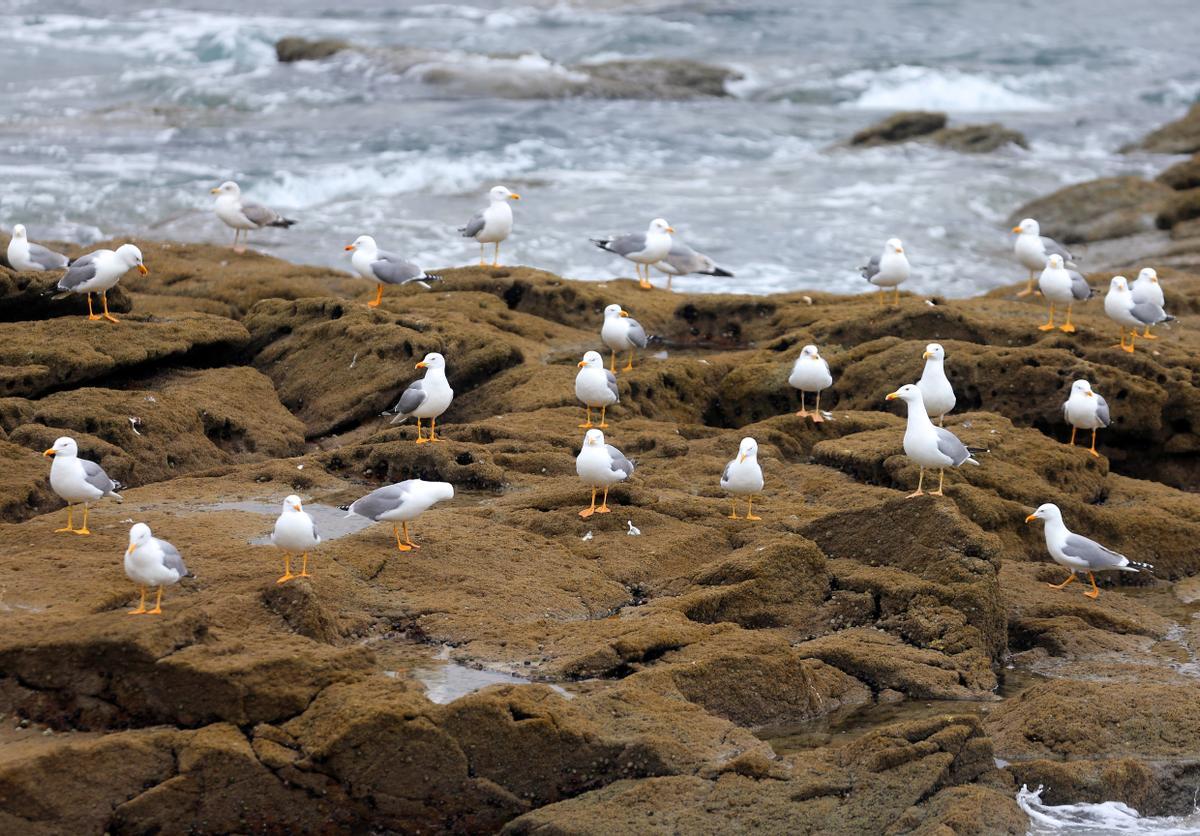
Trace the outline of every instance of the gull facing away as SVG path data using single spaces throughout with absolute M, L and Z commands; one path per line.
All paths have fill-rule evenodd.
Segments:
M 619 402 L 619 390 L 614 372 L 604 368 L 602 358 L 598 352 L 588 350 L 578 364 L 580 370 L 577 374 L 575 382 L 575 393 L 577 398 L 584 403 L 586 411 L 586 423 L 579 425 L 579 428 L 591 428 L 597 426 L 602 429 L 609 427 L 605 420 L 605 413 L 607 408 Z M 599 408 L 601 412 L 599 424 L 593 425 L 591 414 L 592 408 Z
M 1025 518 L 1026 524 L 1038 518 L 1045 522 L 1044 530 L 1047 549 L 1055 562 L 1069 570 L 1070 576 L 1060 584 L 1047 584 L 1054 589 L 1062 589 L 1075 580 L 1077 572 L 1086 572 L 1093 588 L 1083 594 L 1094 599 L 1100 595 L 1093 573 L 1097 571 L 1114 570 L 1133 572 L 1153 570 L 1153 565 L 1131 561 L 1124 556 L 1088 538 L 1072 532 L 1065 526 L 1060 509 L 1054 503 L 1047 503 L 1040 506 Z
M 923 357 L 925 364 L 922 375 L 916 385 L 921 392 L 927 413 L 931 419 L 937 418 L 939 426 L 943 426 L 945 417 L 953 408 L 956 402 L 956 396 L 944 370 L 945 351 L 940 344 L 930 343 L 926 347 Z
M 138 609 L 130 610 L 127 614 L 162 614 L 161 604 L 164 586 L 176 584 L 189 574 L 178 549 L 169 542 L 153 536 L 150 528 L 145 523 L 137 523 L 130 529 L 129 542 L 124 559 L 124 567 L 127 577 L 140 587 L 140 603 Z M 150 610 L 146 609 L 147 587 L 158 587 L 155 607 Z
M 886 400 L 903 399 L 907 406 L 907 425 L 903 442 L 905 454 L 920 466 L 919 482 L 916 491 L 907 497 L 911 498 L 923 495 L 923 477 L 925 468 L 939 468 L 939 488 L 929 494 L 943 497 L 944 468 L 949 467 L 958 467 L 965 463 L 979 465 L 965 445 L 951 431 L 933 425 L 924 404 L 921 392 L 915 385 L 907 384 L 886 396 Z
M 68 518 L 66 527 L 54 530 L 58 532 L 68 532 L 80 535 L 87 535 L 91 533 L 87 526 L 89 504 L 105 497 L 111 497 L 120 502 L 124 499 L 116 492 L 120 485 L 110 478 L 97 463 L 78 457 L 78 448 L 74 439 L 64 436 L 57 439 L 52 447 L 44 451 L 44 456 L 53 457 L 50 473 L 50 484 L 55 493 L 67 502 Z M 73 528 L 73 505 L 83 503 L 84 509 L 82 526 L 77 529 Z
M 1134 353 L 1138 326 L 1148 327 L 1176 319 L 1169 315 L 1159 306 L 1150 301 L 1136 302 L 1124 276 L 1114 276 L 1110 282 L 1110 287 L 1105 297 L 1104 304 L 1105 313 L 1119 325 L 1120 341 L 1116 346 L 1129 353 Z M 1125 327 L 1130 329 L 1128 346 L 1125 341 Z
M 454 487 L 449 483 L 412 479 L 379 488 L 349 505 L 347 516 L 356 515 L 374 521 L 392 522 L 398 550 L 404 552 L 420 548 L 410 537 L 407 524 L 439 501 L 451 499 L 454 495 Z M 394 523 L 401 523 L 404 539 L 402 543 L 400 532 Z
M 1089 451 L 1095 458 L 1100 456 L 1095 447 L 1097 430 L 1102 427 L 1107 428 L 1111 423 L 1109 407 L 1104 398 L 1093 391 L 1089 382 L 1081 379 L 1073 382 L 1069 397 L 1062 405 L 1064 418 L 1072 426 L 1070 445 L 1074 446 L 1077 429 L 1092 430 L 1092 441 Z
M 69 260 L 66 256 L 28 240 L 25 226 L 17 223 L 13 228 L 12 236 L 7 248 L 7 260 L 12 268 L 20 272 L 39 272 L 63 269 L 68 266 Z
M 880 288 L 879 303 L 885 305 L 886 288 L 895 288 L 894 305 L 899 305 L 899 285 L 909 278 L 911 269 L 903 248 L 902 242 L 897 238 L 891 238 L 886 241 L 881 255 L 872 257 L 866 265 L 859 268 L 861 274 L 867 281 Z
M 664 219 L 658 218 L 651 222 L 645 233 L 630 233 L 606 239 L 589 239 L 599 248 L 623 257 L 634 263 L 640 287 L 645 290 L 653 287 L 649 280 L 649 267 L 668 257 L 672 244 L 672 234 L 675 230 Z
M 1165 308 L 1165 299 L 1156 270 L 1152 268 L 1143 268 L 1139 273 L 1132 286 L 1133 299 L 1135 304 L 1150 303 L 1156 305 L 1160 308 Z M 1158 337 L 1150 333 L 1150 327 L 1147 323 L 1141 336 L 1144 339 L 1157 339 Z
M 89 321 L 104 319 L 115 323 L 119 321 L 108 312 L 106 292 L 114 286 L 128 270 L 135 268 L 144 276 L 149 272 L 143 263 L 143 257 L 139 248 L 131 244 L 123 244 L 116 251 L 100 248 L 73 261 L 57 284 L 58 290 L 87 294 Z M 91 295 L 98 291 L 102 297 L 103 315 L 94 314 Z
M 644 328 L 617 304 L 610 304 L 604 310 L 604 318 L 601 331 L 601 340 L 612 352 L 610 370 L 616 371 L 616 352 L 630 351 L 629 360 L 622 370 L 627 371 L 632 370 L 634 357 L 636 349 L 646 347 L 648 341 Z
M 1034 282 L 1039 272 L 1045 269 L 1049 255 L 1058 254 L 1068 266 L 1073 267 L 1075 259 L 1069 251 L 1053 239 L 1045 236 L 1041 236 L 1039 222 L 1027 217 L 1011 230 L 1018 235 L 1014 245 L 1014 254 L 1019 262 L 1029 271 L 1027 288 L 1017 294 L 1020 298 L 1034 293 Z
M 480 245 L 480 267 L 486 266 L 485 253 L 485 245 L 490 242 L 495 246 L 492 267 L 498 267 L 500 243 L 510 235 L 513 225 L 513 214 L 509 201 L 520 200 L 520 195 L 512 192 L 504 186 L 498 184 L 489 191 L 489 204 L 471 217 L 466 225 L 458 230 L 464 238 L 474 238 Z
M 345 246 L 345 251 L 352 252 L 351 263 L 361 277 L 377 282 L 377 292 L 375 298 L 366 304 L 372 308 L 380 305 L 385 285 L 403 285 L 414 282 L 428 289 L 430 282 L 441 281 L 441 276 L 428 274 L 415 264 L 395 254 L 379 249 L 374 238 L 368 235 L 360 235 L 353 243 Z
M 754 515 L 752 509 L 753 496 L 762 492 L 764 483 L 762 471 L 757 459 L 758 447 L 755 438 L 747 437 L 741 440 L 737 457 L 726 464 L 720 480 L 721 487 L 733 495 L 730 519 L 739 519 L 736 512 L 738 495 L 747 498 L 747 513 L 745 519 L 754 521 L 761 520 L 761 517 Z
M 217 196 L 214 206 L 214 212 L 220 220 L 235 231 L 233 246 L 234 252 L 240 254 L 245 252 L 245 245 L 239 245 L 240 236 L 245 232 L 247 240 L 249 231 L 266 227 L 289 228 L 297 221 L 285 218 L 273 210 L 260 204 L 242 199 L 239 185 L 233 181 L 227 181 L 209 191 Z
M 579 512 L 580 517 L 587 518 L 596 513 L 609 513 L 611 509 L 607 505 L 607 496 L 611 486 L 630 477 L 634 470 L 634 465 L 623 453 L 614 446 L 606 444 L 603 433 L 598 429 L 589 429 L 585 435 L 581 449 L 576 460 L 577 475 L 588 486 L 592 488 L 591 503 L 590 507 Z M 604 491 L 603 498 L 600 506 L 596 506 L 596 494 L 601 487 Z
M 733 278 L 734 274 L 716 265 L 712 258 L 698 252 L 677 238 L 673 238 L 671 246 L 666 257 L 653 266 L 668 277 L 666 289 L 671 290 L 673 277 L 695 274 Z
M 452 402 L 454 394 L 445 375 L 445 358 L 439 353 L 433 352 L 427 354 L 414 368 L 426 370 L 425 376 L 409 385 L 393 409 L 395 416 L 390 423 L 399 425 L 411 417 L 417 418 L 417 444 L 441 441 L 436 436 L 436 418 L 441 416 Z M 428 438 L 422 437 L 421 418 L 430 419 L 430 432 Z
M 814 423 L 820 423 L 825 420 L 821 413 L 819 404 L 821 392 L 832 385 L 832 375 L 827 361 L 821 357 L 815 345 L 806 345 L 797 358 L 788 379 L 790 385 L 800 391 L 801 409 L 795 414 L 799 417 L 811 417 Z M 804 397 L 806 392 L 816 392 L 816 403 L 814 412 L 810 413 L 805 409 Z
M 271 543 L 284 552 L 284 575 L 277 579 L 277 583 L 284 583 L 296 577 L 311 577 L 307 570 L 308 552 L 320 544 L 321 540 L 315 522 L 309 514 L 303 510 L 300 498 L 295 495 L 290 495 L 283 500 L 281 515 L 277 518 L 271 538 Z M 290 561 L 293 554 L 302 554 L 302 570 L 298 575 L 291 572 Z
M 1049 303 L 1049 317 L 1047 322 L 1038 328 L 1042 331 L 1054 330 L 1054 310 L 1056 304 L 1067 305 L 1066 321 L 1058 328 L 1066 333 L 1073 333 L 1077 329 L 1071 322 L 1072 305 L 1077 301 L 1085 301 L 1092 297 L 1093 292 L 1081 274 L 1065 267 L 1063 257 L 1056 253 L 1048 257 L 1046 266 L 1038 280 L 1039 289 Z

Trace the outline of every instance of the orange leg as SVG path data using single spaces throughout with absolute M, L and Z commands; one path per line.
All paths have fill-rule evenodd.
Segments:
M 422 434 L 421 420 L 418 416 L 417 421 L 417 428 L 418 432 L 416 440 L 416 443 L 421 444 L 426 443 L 428 440 Z
M 1154 340 L 1159 338 L 1155 335 L 1150 334 L 1150 325 L 1146 325 L 1143 332 L 1140 336 L 1144 339 L 1149 339 Z
M 1072 428 L 1070 442 L 1068 443 L 1072 446 L 1076 445 L 1075 444 L 1075 440 L 1077 431 L 1077 428 L 1073 426 Z
M 633 362 L 635 351 L 631 349 L 630 354 L 629 360 L 627 362 L 626 366 L 623 367 L 622 371 L 628 371 L 633 369 Z
M 1073 305 L 1073 303 L 1069 303 L 1065 323 L 1059 327 L 1061 331 L 1068 333 L 1072 333 L 1076 331 L 1076 327 L 1071 322 L 1071 316 Z
M 1026 289 L 1017 293 L 1018 298 L 1030 295 L 1036 292 L 1034 287 L 1035 277 L 1035 271 L 1030 271 Z
M 1051 302 L 1049 309 L 1049 318 L 1047 322 L 1039 327 L 1039 330 L 1044 331 L 1048 331 L 1055 328 L 1054 321 L 1054 304 Z
M 307 570 L 307 562 L 308 556 L 306 551 L 302 556 L 302 569 L 301 573 L 299 573 L 298 577 L 311 577 L 311 575 Z
M 55 533 L 64 532 L 74 532 L 73 523 L 73 505 L 68 504 L 67 508 L 68 512 L 68 522 L 66 527 L 55 530 Z
M 88 316 L 89 321 L 95 321 L 101 319 L 102 317 L 94 313 L 92 302 L 92 295 L 90 292 L 85 295 L 87 295 L 88 311 L 89 311 Z
M 600 423 L 598 425 L 599 428 L 608 428 L 609 425 L 605 421 L 606 406 L 602 406 L 601 409 Z
M 384 284 L 378 284 L 377 289 L 377 293 L 375 297 L 372 301 L 368 302 L 368 306 L 373 307 L 378 307 L 381 303 L 384 288 Z
M 607 505 L 607 496 L 609 491 L 609 487 L 605 487 L 601 505 L 596 508 L 596 513 L 610 513 L 610 509 Z
M 900 303 L 900 292 L 898 286 L 896 286 L 895 291 L 894 302 L 894 306 L 898 307 Z
M 406 545 L 413 549 L 419 549 L 420 547 L 412 541 L 408 530 L 406 520 L 402 524 L 402 529 L 404 536 Z
M 86 536 L 91 534 L 90 530 L 88 529 L 87 524 L 89 509 L 88 503 L 84 502 L 84 511 L 83 520 L 81 528 L 75 530 L 73 533 Z
M 611 350 L 610 370 L 615 373 L 616 369 L 616 364 L 615 366 L 616 359 L 616 355 L 615 350 Z
M 1059 589 L 1063 589 L 1072 582 L 1076 580 L 1076 576 L 1073 571 L 1069 576 L 1067 580 L 1058 585 L 1052 584 L 1048 584 L 1049 588 Z
M 585 519 L 593 515 L 596 511 L 596 502 L 597 488 L 593 488 L 590 507 L 579 512 L 579 516 Z
M 442 441 L 436 437 L 436 418 L 430 418 L 430 434 L 427 440 L 432 443 Z
M 732 506 L 731 513 L 729 516 L 730 519 L 741 519 L 736 513 L 736 503 L 737 505 L 736 496 L 731 499 Z
M 590 405 L 585 404 L 586 416 L 586 423 L 578 425 L 579 428 L 591 428 L 595 425 L 592 422 L 590 411 L 591 409 Z
M 922 488 L 923 484 L 924 467 L 921 467 L 919 474 L 919 481 L 917 490 L 905 498 L 912 498 L 924 495 L 924 492 Z
M 944 469 L 939 469 L 939 485 L 937 490 L 930 492 L 931 495 L 936 496 L 943 496 L 944 473 Z
M 1121 349 L 1126 349 L 1124 327 L 1119 325 L 1120 340 L 1119 344 L 1110 347 L 1117 347 Z
M 155 608 L 147 611 L 147 614 L 162 614 L 161 603 L 163 592 L 163 586 L 158 586 Z
M 1135 349 L 1135 342 L 1138 335 L 1136 329 L 1130 329 L 1129 340 L 1128 345 L 1124 346 L 1124 350 L 1128 353 L 1133 353 Z
M 758 516 L 753 514 L 752 510 L 753 496 L 749 496 L 747 502 L 748 500 L 748 507 L 746 519 L 755 521 L 763 519 Z
M 802 389 L 800 392 L 801 406 L 801 410 L 794 414 L 799 417 L 808 417 L 809 415 L 805 407 L 805 394 Z
M 1093 599 L 1098 598 L 1100 591 L 1097 586 L 1095 580 L 1093 573 L 1089 571 L 1088 575 L 1091 583 L 1092 589 L 1083 593 L 1088 597 Z
M 412 546 L 402 542 L 400 538 L 400 533 L 398 527 L 393 524 L 393 530 L 398 550 L 404 552 L 412 550 Z M 406 532 L 406 538 L 407 536 L 407 530 Z
M 120 322 L 119 320 L 110 314 L 107 305 L 106 290 L 102 291 L 101 290 L 103 310 L 103 318 L 114 323 Z
M 143 614 L 147 612 L 145 604 L 146 604 L 146 589 L 143 585 L 140 589 L 141 595 L 139 607 L 136 609 L 128 611 L 128 614 Z
M 1097 429 L 1094 428 L 1092 432 L 1092 442 L 1089 451 L 1094 457 L 1099 457 L 1100 454 L 1097 451 L 1095 446 L 1096 440 Z
M 494 257 L 492 267 L 499 267 L 498 261 L 499 257 L 500 241 L 495 243 Z
M 816 398 L 816 402 L 814 410 L 812 414 L 812 419 L 814 423 L 821 423 L 825 420 L 821 414 L 819 403 L 820 403 L 821 391 L 818 390 Z
M 294 578 L 296 576 L 291 572 L 290 565 L 290 553 L 284 552 L 285 570 L 283 575 L 277 579 L 277 583 L 280 584 L 284 583 Z

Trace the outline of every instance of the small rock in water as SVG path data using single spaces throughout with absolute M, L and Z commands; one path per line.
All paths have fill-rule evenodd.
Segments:
M 628 536 L 640 536 L 641 533 L 640 529 L 634 526 L 631 520 L 627 520 L 628 530 Z

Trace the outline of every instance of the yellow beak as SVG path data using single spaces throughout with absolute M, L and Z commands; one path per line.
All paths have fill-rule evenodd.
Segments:
M 746 454 L 742 454 L 739 458 L 739 463 L 744 462 L 746 458 Z
M 1036 514 L 1030 514 L 1025 518 L 1025 522 L 1028 523 L 1035 519 L 1036 519 Z
M 149 275 L 149 270 L 142 264 L 138 264 L 137 267 L 138 270 L 141 275 Z
M 1022 231 L 1020 226 L 1015 226 L 1011 229 L 1013 233 L 1019 233 Z
M 629 315 L 626 311 L 622 310 L 618 314 L 622 317 L 628 317 Z
M 901 247 L 897 247 L 895 251 L 899 254 L 903 254 L 904 252 L 903 248 Z
M 676 230 L 672 227 L 668 226 L 665 230 L 669 233 L 674 233 L 675 231 Z
M 55 454 L 55 450 L 52 448 L 44 451 L 43 455 L 47 457 L 53 457 Z
M 893 400 L 898 398 L 899 396 L 898 392 L 894 392 L 887 394 L 885 400 Z
M 581 361 L 576 365 L 580 368 L 584 367 L 586 365 L 586 361 Z
M 519 194 L 513 193 L 514 194 L 510 194 L 509 199 L 514 200 L 519 200 L 521 199 Z
M 293 506 L 294 510 L 299 511 L 301 511 L 301 505 L 297 504 L 296 504 L 294 505 Z
M 131 543 L 127 549 L 126 555 L 131 554 L 135 551 L 136 547 L 136 544 Z
M 1088 397 L 1094 397 L 1094 393 L 1091 391 L 1086 391 L 1085 394 Z
M 352 245 L 346 245 L 344 248 L 345 251 L 354 251 L 355 249 L 355 245 L 351 244 Z
M 218 194 L 220 191 L 220 189 L 215 187 L 211 189 L 210 188 L 210 193 L 213 194 Z
M 922 358 L 924 359 L 928 359 L 932 356 L 930 352 L 927 351 L 923 353 Z
M 423 362 L 418 362 L 415 366 L 416 369 L 428 368 L 426 363 L 422 361 Z
M 1151 279 L 1151 283 L 1156 283 L 1156 285 L 1159 281 L 1158 277 L 1152 277 Z

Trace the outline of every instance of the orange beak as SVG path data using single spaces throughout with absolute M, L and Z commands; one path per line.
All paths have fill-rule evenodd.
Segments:
M 1014 233 L 1019 233 L 1022 231 L 1020 227 L 1021 226 L 1014 226 L 1011 231 Z
M 1030 514 L 1025 518 L 1025 522 L 1028 523 L 1035 519 L 1036 519 L 1036 514 Z
M 739 463 L 744 462 L 746 458 L 746 454 L 742 454 L 739 458 Z
M 427 368 L 427 364 L 426 363 L 422 361 L 423 362 L 418 362 L 415 366 L 416 369 L 420 369 Z
M 669 233 L 675 233 L 675 229 L 672 227 L 668 226 L 665 230 Z
M 1088 391 L 1084 394 L 1088 397 L 1094 397 L 1094 393 L 1092 391 Z
M 346 245 L 344 248 L 345 251 L 354 251 L 356 247 L 352 244 L 350 245 Z
M 142 264 L 137 264 L 137 268 L 140 274 L 144 276 L 149 274 L 149 270 Z
M 220 193 L 220 189 L 219 187 L 215 187 L 209 190 L 211 194 L 216 194 Z
M 520 200 L 521 198 L 519 194 L 513 193 L 508 197 L 512 200 Z
M 47 457 L 53 457 L 55 454 L 55 450 L 52 448 L 44 451 L 43 455 Z
M 297 504 L 296 504 L 294 505 L 293 506 L 294 510 L 299 511 L 301 511 L 301 505 Z
M 925 359 L 929 359 L 932 355 L 927 351 L 923 353 L 922 358 Z
M 619 316 L 624 317 L 628 317 L 629 315 L 626 311 L 622 310 L 621 310 L 619 314 Z
M 898 392 L 894 392 L 887 394 L 885 399 L 890 401 L 898 398 L 899 396 Z
M 581 361 L 576 365 L 580 368 L 584 367 L 586 365 L 586 361 Z
M 136 548 L 136 544 L 131 544 L 128 546 L 126 554 L 132 554 Z

